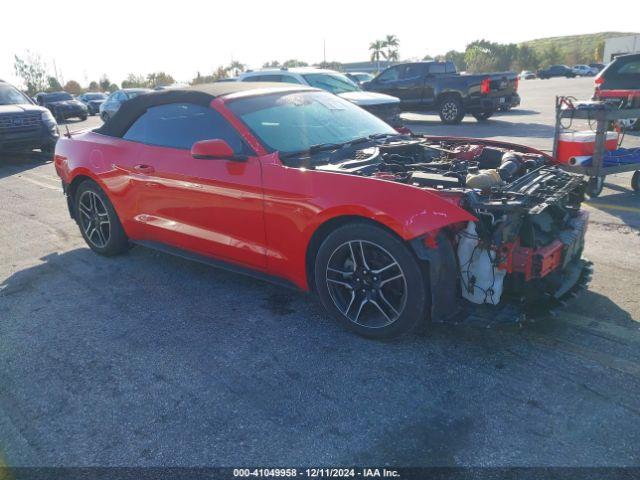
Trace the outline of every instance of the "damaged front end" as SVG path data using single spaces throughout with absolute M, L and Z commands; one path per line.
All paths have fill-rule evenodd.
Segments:
M 550 305 L 568 295 L 584 277 L 586 263 L 581 258 L 589 215 L 580 208 L 584 198 L 586 183 L 581 177 L 556 168 L 549 156 L 533 149 L 505 143 L 470 139 L 413 137 L 384 143 L 372 147 L 342 153 L 343 157 L 315 168 L 405 183 L 433 192 L 455 205 L 469 211 L 478 220 L 464 224 L 456 224 L 414 240 L 412 244 L 418 256 L 429 263 L 432 304 L 432 320 L 441 321 L 482 312 L 495 319 L 507 311 L 511 319 Z

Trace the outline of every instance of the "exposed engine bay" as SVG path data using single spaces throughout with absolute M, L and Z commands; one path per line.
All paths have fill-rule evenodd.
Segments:
M 342 149 L 332 153 L 328 163 L 312 166 L 316 170 L 338 172 L 404 183 L 435 192 L 473 214 L 479 221 L 457 226 L 447 232 L 457 255 L 459 284 L 462 296 L 471 303 L 497 305 L 505 296 L 520 302 L 537 302 L 541 296 L 560 297 L 576 283 L 578 275 L 568 267 L 581 259 L 588 214 L 580 210 L 586 186 L 581 176 L 568 173 L 552 165 L 550 157 L 534 150 L 507 144 L 464 139 L 436 139 L 409 137 L 362 148 Z

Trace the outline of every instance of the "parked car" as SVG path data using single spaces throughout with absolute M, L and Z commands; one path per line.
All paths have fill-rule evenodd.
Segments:
M 300 68 L 262 70 L 243 73 L 236 78 L 241 82 L 280 82 L 307 85 L 325 90 L 337 95 L 361 107 L 377 116 L 396 128 L 402 127 L 399 108 L 400 100 L 393 96 L 364 91 L 355 83 L 343 74 L 335 71 L 308 67 L 298 67 Z
M 595 86 L 594 99 L 615 102 L 621 108 L 640 108 L 640 54 L 631 54 L 618 56 L 601 71 L 595 78 Z M 627 128 L 632 129 L 640 127 L 640 121 L 637 119 L 619 121 Z
M 372 74 L 364 72 L 346 72 L 345 75 L 354 82 L 359 85 L 361 85 L 365 82 L 371 81 L 374 77 Z
M 35 99 L 38 105 L 45 107 L 50 110 L 53 115 L 58 122 L 64 121 L 69 118 L 77 118 L 81 120 L 86 120 L 88 115 L 88 110 L 84 103 L 76 99 L 70 94 L 64 91 L 47 93 L 43 92 L 36 94 Z
M 499 109 L 506 109 L 520 105 L 520 98 L 517 92 L 518 84 L 517 75 L 512 72 L 470 75 L 459 75 L 453 62 L 438 62 L 433 61 L 401 64 L 387 68 L 371 81 L 363 85 L 363 89 L 397 96 L 400 100 L 402 110 L 422 110 L 438 112 L 443 123 L 448 124 L 456 124 L 461 122 L 467 112 L 480 121 L 488 119 Z
M 595 76 L 598 72 L 597 70 L 593 68 L 588 65 L 583 64 L 579 64 L 572 67 L 572 68 L 574 72 L 577 76 Z
M 100 118 L 105 122 L 109 120 L 119 109 L 123 103 L 130 99 L 134 98 L 140 95 L 154 91 L 147 88 L 128 88 L 124 89 L 118 90 L 110 94 L 104 102 L 99 107 Z
M 548 79 L 556 77 L 560 77 L 573 78 L 577 76 L 573 69 L 565 65 L 551 65 L 549 68 L 540 70 L 537 73 L 538 78 L 543 79 Z
M 590 67 L 596 70 L 596 72 L 599 72 L 605 68 L 605 65 L 601 63 L 593 63 L 588 65 L 590 66 Z
M 526 80 L 538 78 L 534 72 L 526 70 L 524 70 L 519 74 L 519 78 L 522 80 Z
M 107 94 L 100 92 L 88 92 L 79 96 L 78 100 L 85 104 L 87 106 L 88 114 L 91 115 L 95 115 L 99 113 L 99 109 L 101 104 L 106 100 Z
M 141 95 L 125 103 L 111 120 L 98 129 L 62 138 L 56 147 L 55 168 L 62 181 L 69 209 L 90 249 L 106 257 L 124 252 L 134 243 L 317 293 L 325 309 L 345 325 L 363 336 L 382 338 L 402 334 L 427 321 L 455 321 L 467 312 L 498 314 L 500 306 L 536 304 L 547 295 L 560 298 L 572 291 L 580 273 L 587 214 L 580 210 L 585 180 L 549 164 L 553 160 L 546 154 L 527 147 L 497 141 L 401 135 L 384 122 L 343 98 L 304 85 L 227 82 Z
M 25 152 L 40 148 L 43 152 L 52 152 L 59 135 L 56 121 L 49 109 L 34 104 L 30 98 L 8 83 L 0 80 L 0 152 L 9 151 Z

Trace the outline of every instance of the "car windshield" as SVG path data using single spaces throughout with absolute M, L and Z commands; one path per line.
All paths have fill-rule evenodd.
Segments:
M 354 140 L 380 134 L 397 134 L 395 130 L 386 123 L 350 102 L 324 92 L 310 91 L 290 93 L 286 92 L 237 99 L 228 101 L 227 105 L 269 149 L 283 153 L 308 152 L 313 146 L 331 144 L 344 144 Z
M 0 105 L 8 105 L 27 104 L 31 103 L 26 96 L 19 91 L 13 87 L 9 85 L 0 85 Z
M 373 75 L 367 74 L 368 73 L 364 73 L 360 74 L 354 74 L 354 77 L 358 79 L 358 81 L 369 81 L 373 79 Z
M 70 94 L 66 93 L 52 93 L 50 94 L 46 94 L 45 97 L 45 101 L 50 102 L 73 100 L 73 98 Z
M 107 96 L 103 93 L 88 93 L 84 95 L 87 100 L 96 100 L 105 99 L 106 97 Z
M 338 74 L 316 73 L 306 74 L 302 75 L 310 86 L 328 91 L 332 93 L 337 94 L 348 92 L 360 91 L 360 88 L 346 76 Z

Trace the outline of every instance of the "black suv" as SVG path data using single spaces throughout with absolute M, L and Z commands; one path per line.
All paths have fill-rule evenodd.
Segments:
M 577 76 L 573 69 L 565 65 L 551 65 L 549 68 L 540 70 L 537 73 L 538 78 L 543 79 L 547 79 L 555 77 L 560 77 L 573 78 Z
M 640 54 L 619 55 L 601 71 L 595 79 L 595 87 L 594 100 L 601 100 L 615 103 L 622 108 L 640 108 Z M 640 129 L 640 121 L 633 119 L 620 122 L 628 128 Z
M 86 105 L 80 101 L 73 98 L 68 92 L 60 91 L 61 92 L 39 93 L 34 97 L 38 105 L 48 108 L 54 116 L 58 122 L 71 118 L 76 117 L 83 121 L 87 119 L 88 113 L 88 109 Z
M 31 99 L 9 84 L 0 79 L 0 151 L 30 151 L 39 147 L 43 152 L 52 153 L 59 135 L 57 124 L 52 114 L 45 108 L 36 106 Z

